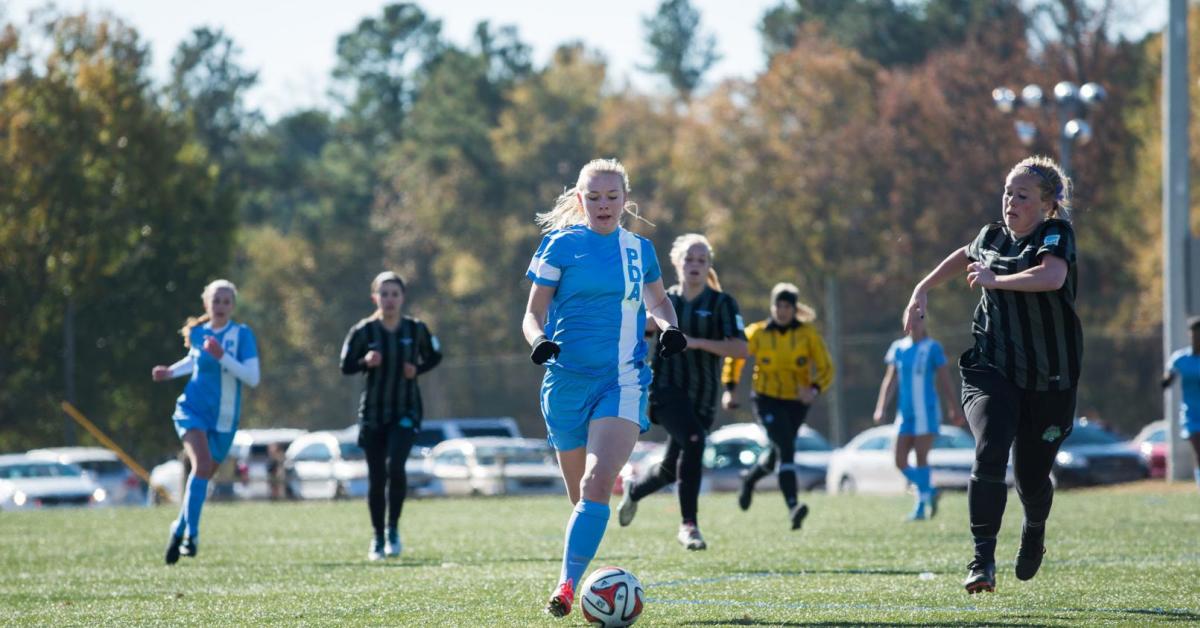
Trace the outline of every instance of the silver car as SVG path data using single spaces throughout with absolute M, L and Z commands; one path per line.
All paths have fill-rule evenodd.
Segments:
M 26 454 L 39 459 L 54 461 L 78 466 L 108 494 L 105 502 L 114 505 L 142 505 L 146 499 L 146 486 L 137 475 L 122 462 L 114 452 L 102 447 L 59 447 L 30 450 Z
M 553 452 L 544 440 L 501 437 L 453 438 L 439 443 L 425 459 L 425 467 L 442 494 L 450 495 L 555 494 L 564 493 L 565 489 Z
M 8 511 L 56 507 L 93 507 L 106 505 L 107 493 L 78 466 L 32 457 L 25 454 L 0 455 L 0 510 Z

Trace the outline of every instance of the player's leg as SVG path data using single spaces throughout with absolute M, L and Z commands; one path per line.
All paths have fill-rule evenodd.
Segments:
M 756 463 L 743 474 L 742 481 L 738 496 L 738 505 L 743 510 L 748 510 L 751 504 L 754 488 L 757 482 L 764 477 L 775 472 L 775 466 L 779 459 L 779 454 L 772 443 L 766 452 L 760 455 Z M 760 395 L 755 395 L 752 399 L 754 415 L 758 423 L 769 433 L 777 413 L 776 403 L 774 399 Z
M 1018 495 L 1024 508 L 1024 520 L 1015 568 L 1016 577 L 1021 580 L 1028 580 L 1035 576 L 1041 564 L 1044 552 L 1045 525 L 1052 507 L 1054 487 L 1050 479 L 1050 473 L 1061 444 L 1073 426 L 1076 396 L 1073 390 L 1058 392 L 1026 392 L 1013 451 L 1014 478 Z
M 1190 430 L 1189 439 L 1193 449 L 1195 466 L 1194 469 L 1194 476 L 1198 486 L 1200 486 L 1200 425 L 1197 425 L 1198 429 Z
M 1007 485 L 1005 480 L 1009 450 L 1015 435 L 1019 414 L 1020 391 L 993 369 L 961 365 L 963 374 L 962 393 L 964 411 L 976 440 L 975 460 L 968 486 L 968 505 L 970 524 L 975 546 L 975 556 L 968 566 L 969 573 L 964 585 L 969 593 L 995 590 L 995 546 L 1007 499 Z
M 773 421 L 767 424 L 767 434 L 779 460 L 778 473 L 778 483 L 788 511 L 792 529 L 799 529 L 808 512 L 807 505 L 799 502 L 795 470 L 795 438 L 806 417 L 808 406 L 799 402 L 782 402 Z
M 361 425 L 358 442 L 364 451 L 368 473 L 367 502 L 373 533 L 368 555 L 368 560 L 381 560 L 385 555 L 386 486 L 388 478 L 387 461 L 388 429 Z
M 691 428 L 682 447 L 682 452 L 677 468 L 678 484 L 677 488 L 681 511 L 681 525 L 676 539 L 688 550 L 707 550 L 707 544 L 700 533 L 698 525 L 698 504 L 703 472 L 702 463 L 708 429 L 711 425 L 712 418 L 704 419 L 696 415 L 689 398 L 688 408 L 691 421 Z
M 909 519 L 925 519 L 924 506 L 920 498 L 920 483 L 916 468 L 908 464 L 909 455 L 914 447 L 914 436 L 911 430 L 912 425 L 911 421 L 901 420 L 897 427 L 897 436 L 894 451 L 894 464 L 908 482 L 916 488 L 916 506 Z
M 932 483 L 931 469 L 928 462 L 928 456 L 936 436 L 936 432 L 919 434 L 912 437 L 912 446 L 915 458 L 916 466 L 912 468 L 912 474 L 917 479 L 914 483 L 917 489 L 918 509 L 931 518 L 936 515 L 937 505 L 937 492 Z
M 389 432 L 387 454 L 387 470 L 388 478 L 387 501 L 388 505 L 385 547 L 385 556 L 398 556 L 402 550 L 398 526 L 407 492 L 407 478 L 405 468 L 416 434 L 415 422 L 406 416 Z

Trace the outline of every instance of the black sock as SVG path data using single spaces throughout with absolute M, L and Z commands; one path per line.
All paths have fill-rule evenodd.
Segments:
M 975 551 L 975 557 L 977 561 L 989 563 L 995 563 L 995 550 L 997 542 L 996 538 L 974 537 Z
M 1021 539 L 1023 544 L 1030 544 L 1036 547 L 1044 544 L 1045 526 L 1045 522 L 1041 522 L 1037 523 L 1026 521 L 1022 527 Z

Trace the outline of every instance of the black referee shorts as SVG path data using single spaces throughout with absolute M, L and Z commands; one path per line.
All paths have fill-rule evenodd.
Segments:
M 798 400 L 786 400 L 763 395 L 755 395 L 753 399 L 753 407 L 756 420 L 763 426 L 771 442 L 778 447 L 792 451 L 798 431 L 805 421 L 810 406 Z M 790 456 L 785 459 L 790 462 Z

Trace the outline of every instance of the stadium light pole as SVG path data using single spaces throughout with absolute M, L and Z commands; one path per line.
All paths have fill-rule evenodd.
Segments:
M 1072 175 L 1071 161 L 1073 145 L 1085 144 L 1092 139 L 1092 129 L 1084 118 L 1088 110 L 1098 107 L 1107 97 L 1106 90 L 1097 83 L 1089 82 L 1080 87 L 1069 81 L 1060 81 L 1053 89 L 1053 101 L 1047 101 L 1041 87 L 1035 84 L 1028 84 L 1022 89 L 1019 97 L 1012 89 L 1003 86 L 995 88 L 992 93 L 993 102 L 1000 111 L 1007 114 L 1014 113 L 1019 109 L 1041 110 L 1052 107 L 1057 114 L 1059 163 L 1068 176 Z M 1038 130 L 1035 123 L 1019 118 L 1014 121 L 1014 128 L 1021 143 L 1027 147 L 1037 140 Z
M 1163 223 L 1163 340 L 1164 356 L 1169 356 L 1174 350 L 1186 346 L 1185 327 L 1187 289 L 1186 272 L 1198 273 L 1195 266 L 1187 267 L 1188 247 L 1191 238 L 1189 220 L 1189 149 L 1188 130 L 1189 118 L 1187 34 L 1187 0 L 1170 0 L 1167 28 L 1165 32 L 1163 74 Z M 1180 404 L 1176 385 L 1163 390 L 1164 421 L 1167 426 L 1167 481 L 1187 480 L 1190 460 L 1176 427 Z M 1196 242 L 1191 241 L 1194 259 Z

